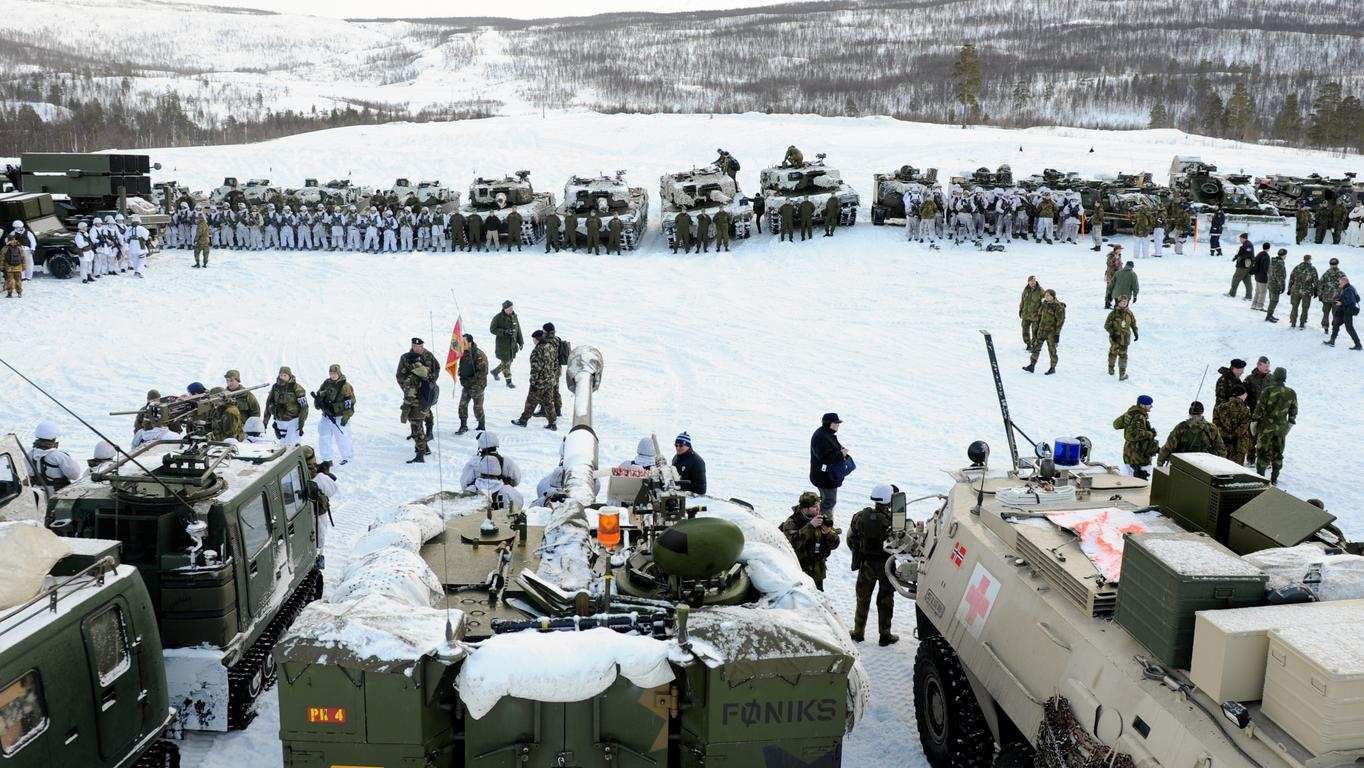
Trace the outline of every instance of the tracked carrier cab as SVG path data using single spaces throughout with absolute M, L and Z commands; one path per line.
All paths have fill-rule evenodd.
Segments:
M 173 768 L 179 764 L 177 744 L 164 738 L 175 721 L 175 711 L 169 706 L 159 637 L 152 604 L 136 569 L 119 563 L 118 541 L 61 539 L 34 523 L 0 523 L 0 650 L 0 765 L 17 768 L 79 767 L 84 768 Z
M 557 210 L 559 216 L 571 213 L 577 216 L 577 233 L 585 239 L 587 228 L 587 217 L 595 210 L 602 220 L 602 236 L 604 241 L 608 224 L 614 218 L 620 220 L 622 225 L 621 240 L 623 248 L 632 250 L 639 245 L 647 228 L 648 212 L 648 193 L 643 187 L 632 187 L 625 181 L 625 171 L 618 171 L 614 177 L 602 175 L 597 177 L 573 176 L 564 187 L 563 201 Z
M 1037 460 L 991 467 L 988 447 L 978 441 L 968 451 L 969 467 L 957 470 L 935 513 L 922 522 L 907 522 L 889 544 L 888 573 L 900 591 L 915 601 L 919 640 L 913 688 L 920 739 L 934 767 L 1029 761 L 1052 767 L 1098 765 L 1266 768 L 1357 765 L 1364 756 L 1364 672 L 1360 623 L 1364 616 L 1358 547 L 1345 541 L 1327 513 L 1275 488 L 1240 465 L 1210 454 L 1177 454 L 1146 483 L 1088 458 L 1088 440 L 1074 439 L 1039 446 Z
M 922 170 L 906 164 L 893 173 L 878 173 L 873 176 L 874 201 L 871 208 L 871 222 L 875 225 L 883 225 L 887 223 L 903 224 L 906 217 L 904 198 L 906 192 L 914 192 L 921 196 L 928 194 L 937 182 L 937 168 Z
M 717 163 L 688 171 L 666 174 L 660 178 L 661 228 L 669 247 L 675 246 L 677 216 L 684 212 L 692 222 L 692 231 L 696 232 L 696 219 L 703 213 L 712 219 L 722 210 L 728 212 L 732 221 L 731 237 L 736 240 L 751 237 L 754 225 L 752 200 L 742 194 L 735 178 L 725 169 L 731 169 L 737 174 L 737 162 L 725 152 Z
M 541 485 L 545 505 L 522 508 L 480 477 L 481 493 L 433 495 L 380 516 L 353 549 L 354 558 L 329 600 L 308 606 L 280 648 L 280 713 L 285 766 L 406 765 L 433 767 L 536 766 L 695 768 L 706 766 L 840 765 L 842 738 L 861 711 L 866 682 L 846 629 L 800 568 L 780 531 L 743 502 L 679 493 L 672 468 L 661 466 L 598 477 L 597 442 L 591 419 L 592 392 L 601 378 L 601 357 L 594 348 L 578 347 L 566 367 L 574 401 L 560 469 Z M 598 492 L 629 501 L 621 507 L 597 504 Z
M 306 603 L 320 596 L 322 560 L 316 502 L 311 498 L 304 449 L 272 444 L 242 445 L 195 438 L 148 443 L 128 455 L 103 465 L 52 496 L 47 525 L 66 537 L 110 539 L 122 542 L 122 561 L 137 568 L 150 596 L 165 653 L 171 699 L 187 729 L 222 731 L 244 727 L 254 717 L 254 701 L 275 682 L 271 657 L 275 642 Z
M 1257 195 L 1260 200 L 1275 206 L 1283 216 L 1293 216 L 1300 207 L 1306 207 L 1314 211 L 1324 205 L 1333 205 L 1338 199 L 1348 208 L 1353 208 L 1359 199 L 1364 199 L 1364 191 L 1356 180 L 1356 173 L 1350 172 L 1339 178 L 1328 178 L 1315 173 L 1302 177 L 1275 175 L 1260 177 L 1255 180 Z
M 761 195 L 764 199 L 766 216 L 772 233 L 780 232 L 780 207 L 788 201 L 799 208 L 807 198 L 814 206 L 813 222 L 820 225 L 824 219 L 825 206 L 829 197 L 834 195 L 839 201 L 839 226 L 851 226 L 856 222 L 859 197 L 849 184 L 842 180 L 839 170 L 824 165 L 825 154 L 819 153 L 813 162 L 805 162 L 798 166 L 780 165 L 763 169 L 760 176 Z
M 1192 212 L 1199 216 L 1201 229 L 1206 228 L 1206 218 L 1220 206 L 1226 216 L 1226 229 L 1233 231 L 1237 229 L 1250 232 L 1253 240 L 1267 239 L 1273 242 L 1285 241 L 1292 236 L 1291 222 L 1275 205 L 1259 199 L 1256 184 L 1250 175 L 1220 173 L 1216 166 L 1203 162 L 1196 157 L 1176 156 L 1172 161 L 1170 179 L 1171 194 L 1176 203 L 1188 203 Z
M 459 208 L 463 216 L 478 215 L 484 219 L 486 233 L 488 215 L 496 216 L 499 237 L 506 237 L 507 217 L 514 210 L 522 216 L 521 242 L 526 244 L 539 242 L 545 233 L 545 219 L 555 210 L 554 195 L 548 192 L 536 192 L 529 179 L 530 171 L 518 171 L 515 176 L 507 176 L 501 179 L 478 178 L 470 185 L 468 201 Z

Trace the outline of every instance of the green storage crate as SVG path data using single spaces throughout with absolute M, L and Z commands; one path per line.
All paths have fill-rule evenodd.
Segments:
M 1206 533 L 1224 544 L 1228 536 L 1231 514 L 1271 486 L 1267 480 L 1237 464 L 1216 455 L 1203 453 L 1188 453 L 1172 455 L 1168 470 L 1168 477 L 1160 479 L 1158 494 L 1153 486 L 1152 502 L 1187 530 Z
M 1269 488 L 1231 515 L 1227 544 L 1235 553 L 1243 555 L 1271 548 L 1296 546 L 1310 538 L 1318 531 L 1334 522 L 1336 517 L 1277 488 Z
M 24 153 L 19 160 L 22 172 L 26 174 L 39 173 L 52 173 L 63 174 L 74 170 L 86 174 L 108 174 L 112 172 L 115 156 L 108 154 L 80 153 Z
M 1187 670 L 1191 659 L 1196 611 L 1256 606 L 1264 602 L 1266 574 L 1211 538 L 1202 534 L 1181 532 L 1137 534 L 1126 537 L 1116 608 L 1116 621 L 1148 649 L 1164 665 Z

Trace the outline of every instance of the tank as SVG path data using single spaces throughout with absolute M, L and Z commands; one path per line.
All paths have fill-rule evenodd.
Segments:
M 894 172 L 873 174 L 874 199 L 870 213 L 872 225 L 883 225 L 887 223 L 903 223 L 905 217 L 904 194 L 908 191 L 915 191 L 921 194 L 927 193 L 937 183 L 937 168 L 922 170 L 910 165 L 904 165 Z
M 249 204 L 262 204 L 282 194 L 282 190 L 277 186 L 273 185 L 269 179 L 251 179 L 241 188 L 242 199 Z
M 556 212 L 560 217 L 571 212 L 578 217 L 577 231 L 585 238 L 587 229 L 587 215 L 595 209 L 602 219 L 603 231 L 612 218 L 620 219 L 623 226 L 621 239 L 623 248 L 633 250 L 639 245 L 647 228 L 649 202 L 647 192 L 643 187 L 632 187 L 627 184 L 624 171 L 619 171 L 613 176 L 574 176 L 565 185 L 562 202 Z
M 0 194 L 0 220 L 7 232 L 15 221 L 23 221 L 27 230 L 34 233 L 39 247 L 33 255 L 34 264 L 43 266 L 47 273 L 54 277 L 64 279 L 76 275 L 79 261 L 78 252 L 74 244 L 74 234 L 59 218 L 55 201 L 51 194 L 18 192 Z
M 245 202 L 244 192 L 236 177 L 225 177 L 222 185 L 216 188 L 210 193 L 209 202 L 221 204 L 227 203 L 235 207 L 238 202 Z
M 851 226 L 856 222 L 859 197 L 849 184 L 842 180 L 839 170 L 824 165 L 825 153 L 819 153 L 813 162 L 802 162 L 797 165 L 783 164 L 763 169 L 760 175 L 760 195 L 764 200 L 765 213 L 772 233 L 780 232 L 780 208 L 787 200 L 798 206 L 808 199 L 814 204 L 813 221 L 818 224 L 823 222 L 826 202 L 831 195 L 838 197 L 840 205 L 839 222 L 840 226 Z
M 47 527 L 64 537 L 113 539 L 122 543 L 122 561 L 137 568 L 149 594 L 165 655 L 170 699 L 180 713 L 179 728 L 222 732 L 245 727 L 254 717 L 256 700 L 275 683 L 271 658 L 275 643 L 306 604 L 320 596 L 322 587 L 321 512 L 325 504 L 314 496 L 305 448 L 274 444 L 241 444 L 209 440 L 207 424 L 228 394 L 213 394 L 152 405 L 139 413 L 146 425 L 172 424 L 186 435 L 149 443 L 96 468 L 78 481 L 50 495 Z
M 913 689 L 920 742 L 931 766 L 1006 765 L 1071 766 L 1114 765 L 1173 766 L 1216 765 L 1262 768 L 1354 765 L 1364 752 L 1356 730 L 1352 748 L 1329 753 L 1317 748 L 1308 731 L 1330 726 L 1277 715 L 1300 691 L 1279 698 L 1264 676 L 1275 631 L 1320 623 L 1316 609 L 1332 596 L 1309 582 L 1278 590 L 1262 565 L 1287 553 L 1336 553 L 1360 563 L 1358 546 L 1346 541 L 1324 511 L 1297 517 L 1287 511 L 1307 507 L 1240 465 L 1210 454 L 1177 454 L 1147 482 L 1090 458 L 1087 439 L 1067 439 L 1081 448 L 1074 464 L 1063 467 L 1044 443 L 1022 461 L 996 367 L 996 384 L 1011 453 L 994 464 L 987 444 L 976 441 L 942 493 L 910 501 L 897 499 L 887 572 L 898 592 L 915 603 L 917 636 Z M 1341 620 L 1364 618 L 1364 600 L 1339 600 L 1333 612 Z M 1353 704 L 1319 678 L 1317 698 L 1341 711 Z M 1233 520 L 1258 529 L 1259 537 L 1232 536 Z M 919 501 L 937 506 L 925 519 L 907 510 Z M 1335 662 L 1357 662 L 1342 649 Z M 1233 698 L 1221 687 L 1229 681 L 1238 689 Z M 1240 631 L 1235 644 L 1225 634 Z
M 64 541 L 38 525 L 0 522 L 0 627 L 0 751 L 4 765 L 19 768 L 74 766 L 93 768 L 170 768 L 179 764 L 178 744 L 168 738 L 176 713 L 169 703 L 160 641 L 151 601 L 136 569 L 119 562 L 119 542 L 102 540 Z
M 499 239 L 506 236 L 506 217 L 514 210 L 522 216 L 521 242 L 527 244 L 539 242 L 544 236 L 546 218 L 556 209 L 553 193 L 535 191 L 530 181 L 530 171 L 519 171 L 513 176 L 507 176 L 500 179 L 477 178 L 470 186 L 468 199 L 459 209 L 464 216 L 475 215 L 486 217 L 490 214 L 496 216 Z
M 452 768 L 499 765 L 688 768 L 710 765 L 840 765 L 842 739 L 860 715 L 867 683 L 854 647 L 828 601 L 804 575 L 780 531 L 745 502 L 679 492 L 675 470 L 666 465 L 602 476 L 609 497 L 632 499 L 622 507 L 598 505 L 598 443 L 591 402 L 602 375 L 602 357 L 593 347 L 576 347 L 565 370 L 573 399 L 561 466 L 541 486 L 547 506 L 523 508 L 492 486 L 484 493 L 437 493 L 381 515 L 354 547 L 358 557 L 328 600 L 308 606 L 277 652 L 284 766 L 409 765 Z
M 685 212 L 693 223 L 693 232 L 697 217 L 703 214 L 712 217 L 721 210 L 728 211 L 733 222 L 731 236 L 734 240 L 750 238 L 754 229 L 752 200 L 742 194 L 736 179 L 740 164 L 726 151 L 720 149 L 716 162 L 686 171 L 667 174 L 660 178 L 661 229 L 669 248 L 673 247 L 676 241 L 676 223 L 678 214 Z
M 1255 189 L 1260 200 L 1275 206 L 1281 215 L 1292 217 L 1301 206 L 1314 211 L 1322 205 L 1332 205 L 1339 199 L 1349 208 L 1353 208 L 1357 201 L 1364 198 L 1356 181 L 1356 173 L 1348 172 L 1339 178 L 1330 178 L 1314 173 L 1304 177 L 1281 175 L 1269 175 L 1255 179 Z
M 1088 211 L 1092 211 L 1098 202 L 1102 201 L 1104 208 L 1104 234 L 1132 234 L 1136 210 L 1145 207 L 1154 210 L 1167 210 L 1171 199 L 1170 189 L 1151 183 L 1149 174 L 1119 174 L 1115 179 L 1099 179 L 1082 189 L 1082 201 Z
M 421 181 L 415 184 L 405 178 L 398 178 L 387 194 L 396 198 L 404 205 L 418 204 L 423 205 L 437 205 L 450 202 L 458 203 L 459 193 L 442 186 L 439 181 Z

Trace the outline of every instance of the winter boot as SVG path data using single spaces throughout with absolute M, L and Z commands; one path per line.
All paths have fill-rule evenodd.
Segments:
M 485 426 L 483 420 L 479 420 L 476 426 L 476 430 L 481 433 L 481 432 L 485 431 Z
M 550 420 L 544 428 L 544 429 L 552 431 L 557 431 L 557 427 L 554 420 Z
M 413 458 L 408 460 L 406 463 L 410 464 L 419 463 L 425 463 L 425 455 L 422 451 L 418 450 Z
M 514 384 L 510 379 L 509 377 L 508 377 L 505 382 L 507 387 L 512 389 L 516 388 Z
M 458 435 L 462 435 L 468 432 L 467 421 L 462 420 L 459 427 L 454 434 Z
M 1035 364 L 1031 363 L 1023 367 L 1022 370 L 1031 373 L 1035 372 Z
M 1101 250 L 1100 246 L 1095 246 L 1090 249 L 1090 250 L 1094 252 L 1098 252 Z
M 1119 379 L 1121 381 L 1125 381 L 1129 379 L 1128 375 L 1124 372 L 1120 374 Z
M 883 647 L 895 644 L 900 640 L 899 636 L 889 632 L 881 635 L 879 639 L 879 645 Z
M 1278 481 L 1281 468 L 1280 466 L 1274 465 L 1271 471 L 1270 480 L 1271 484 L 1277 486 L 1277 481 Z
M 492 374 L 495 381 L 500 379 L 501 375 L 500 368 L 494 368 Z
M 1265 319 L 1266 322 L 1274 323 L 1278 323 L 1279 319 L 1272 315 L 1267 315 Z
M 1333 347 L 1335 346 L 1335 341 L 1333 340 L 1326 340 L 1322 342 L 1325 345 Z
M 859 628 L 854 628 L 849 634 L 852 640 L 859 643 L 864 641 L 864 634 L 863 630 Z
M 1056 371 L 1055 367 L 1051 366 L 1045 371 L 1044 375 L 1053 375 Z
M 514 419 L 510 422 L 517 426 L 526 427 L 528 422 L 523 419 Z
M 1133 476 L 1139 479 L 1146 480 L 1150 480 L 1150 475 L 1149 471 L 1144 468 L 1135 468 L 1133 472 Z

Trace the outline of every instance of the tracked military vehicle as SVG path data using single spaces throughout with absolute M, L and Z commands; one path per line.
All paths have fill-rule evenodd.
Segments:
M 903 223 L 906 216 L 904 201 L 904 194 L 910 190 L 925 195 L 937 182 L 937 168 L 922 170 L 905 164 L 893 173 L 876 173 L 873 178 L 874 199 L 870 214 L 872 225 L 883 225 L 892 220 L 896 223 Z
M 530 171 L 519 171 L 513 176 L 507 176 L 499 180 L 479 177 L 471 184 L 467 202 L 459 208 L 463 216 L 478 215 L 484 219 L 485 233 L 489 216 L 496 216 L 499 238 L 507 235 L 507 216 L 514 211 L 522 216 L 521 243 L 538 243 L 544 235 L 546 218 L 555 210 L 554 194 L 546 192 L 537 193 L 529 180 Z
M 224 395 L 211 395 L 181 408 L 182 404 L 152 404 L 149 424 L 162 424 L 159 409 L 174 410 L 188 436 L 146 443 L 52 494 L 46 521 L 50 529 L 65 537 L 112 539 L 121 542 L 123 561 L 139 570 L 150 597 L 165 654 L 171 702 L 180 712 L 180 728 L 221 732 L 244 727 L 254 718 L 256 700 L 274 683 L 273 646 L 304 605 L 321 595 L 323 566 L 318 509 L 304 449 L 276 444 L 241 444 L 208 440 L 204 418 Z
M 994 171 L 990 171 L 988 167 L 980 167 L 971 171 L 966 171 L 959 175 L 952 177 L 951 182 L 956 185 L 965 189 L 982 188 L 1007 188 L 1015 185 L 1014 177 L 1010 165 L 1002 164 Z M 1047 169 L 1049 173 L 1056 174 L 1055 170 Z
M 166 737 L 175 720 L 175 710 L 169 705 L 159 637 L 150 599 L 135 568 L 119 563 L 119 542 L 96 540 L 62 540 L 35 523 L 0 523 L 0 668 L 0 764 L 21 768 L 76 766 L 83 768 L 174 768 L 179 765 L 178 745 Z
M 1353 208 L 1357 201 L 1364 198 L 1364 188 L 1357 182 L 1355 173 L 1349 171 L 1339 178 L 1327 178 L 1315 173 L 1305 177 L 1274 175 L 1255 178 L 1255 188 L 1259 199 L 1275 206 L 1281 215 L 1292 217 L 1301 206 L 1314 210 L 1324 205 L 1331 205 L 1340 200 L 1349 208 Z
M 676 224 L 678 215 L 684 213 L 691 219 L 693 232 L 698 218 L 703 214 L 712 218 L 723 209 L 731 216 L 732 239 L 745 239 L 751 237 L 754 226 L 753 202 L 741 193 L 736 178 L 739 162 L 723 150 L 716 163 L 687 171 L 667 174 L 660 178 L 661 229 L 670 249 L 676 244 Z
M 439 493 L 383 515 L 354 548 L 355 557 L 330 599 L 307 607 L 277 652 L 284 766 L 415 765 L 445 768 L 509 765 L 541 766 L 694 768 L 704 765 L 771 766 L 840 764 L 842 738 L 860 712 L 866 686 L 855 648 L 829 604 L 802 572 L 780 531 L 743 502 L 678 492 L 676 473 L 666 465 L 612 473 L 606 495 L 630 501 L 623 506 L 598 505 L 598 443 L 592 416 L 593 391 L 601 380 L 602 358 L 595 348 L 577 347 L 565 370 L 574 401 L 561 467 L 541 485 L 547 506 L 521 509 L 493 472 L 481 471 L 478 494 Z
M 859 197 L 849 184 L 842 180 L 839 170 L 824 165 L 825 154 L 819 153 L 813 162 L 802 162 L 797 165 L 784 164 L 763 169 L 760 175 L 760 191 L 771 233 L 780 232 L 780 207 L 788 201 L 798 207 L 808 200 L 814 205 L 813 222 L 823 223 L 826 202 L 831 195 L 839 199 L 839 226 L 850 226 L 855 223 L 859 204 Z
M 643 187 L 632 187 L 625 181 L 625 171 L 619 171 L 613 176 L 602 175 L 597 177 L 574 176 L 566 183 L 562 202 L 557 210 L 559 217 L 571 213 L 578 217 L 577 232 L 585 237 L 587 229 L 587 218 L 594 210 L 601 219 L 603 238 L 611 218 L 619 219 L 622 224 L 621 242 L 624 249 L 634 249 L 639 245 L 647 228 L 648 212 L 648 193 Z
M 1133 174 L 1120 173 L 1113 177 L 1101 177 L 1087 184 L 1082 190 L 1082 202 L 1086 210 L 1092 212 L 1101 201 L 1104 209 L 1104 224 L 1103 234 L 1132 234 L 1136 211 L 1144 207 L 1154 210 L 1166 210 L 1172 197 L 1169 189 L 1155 184 L 1149 173 Z
M 988 445 L 974 442 L 945 493 L 924 498 L 940 504 L 927 520 L 912 521 L 901 504 L 899 532 L 888 542 L 888 575 L 901 593 L 915 601 L 919 643 L 914 668 L 915 709 L 923 750 L 934 768 L 1033 763 L 1040 766 L 1231 766 L 1257 768 L 1357 765 L 1364 753 L 1364 700 L 1356 694 L 1364 677 L 1358 623 L 1364 616 L 1364 585 L 1358 577 L 1359 547 L 1344 540 L 1329 514 L 1282 491 L 1240 465 L 1209 454 L 1177 454 L 1147 482 L 1090 458 L 1088 441 L 1079 437 L 1038 445 L 1033 459 L 1020 462 L 1013 435 L 1025 435 L 1011 419 L 996 369 L 996 383 L 1011 453 L 1002 466 L 991 465 Z
M 243 190 L 236 177 L 225 177 L 222 185 L 216 188 L 210 193 L 209 202 L 221 204 L 226 203 L 233 206 L 246 200 Z
M 7 232 L 13 221 L 23 221 L 26 229 L 35 235 L 39 247 L 32 255 L 34 264 L 43 266 L 47 273 L 57 278 L 66 278 L 75 276 L 79 262 L 78 251 L 74 243 L 74 233 L 58 218 L 56 205 L 51 194 L 25 192 L 0 194 L 0 220 Z

